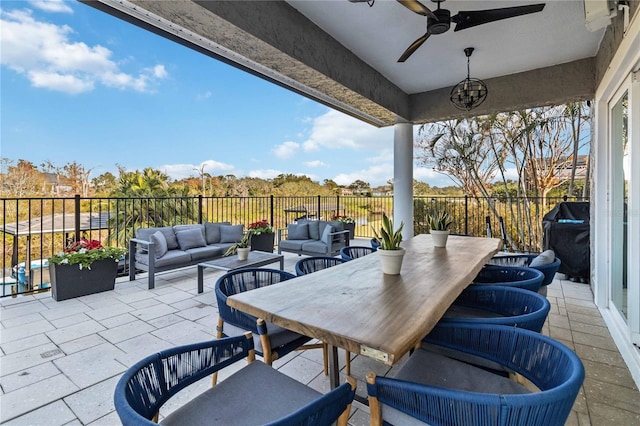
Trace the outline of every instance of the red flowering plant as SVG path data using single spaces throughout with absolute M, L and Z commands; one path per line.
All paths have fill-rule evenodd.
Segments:
M 59 265 L 71 265 L 78 264 L 80 269 L 91 269 L 91 264 L 96 261 L 100 260 L 111 259 L 117 262 L 127 253 L 126 249 L 118 247 L 103 247 L 99 241 L 95 240 L 88 240 L 83 238 L 77 241 L 72 242 L 65 250 L 54 255 L 49 259 L 49 263 Z
M 340 215 L 336 214 L 332 216 L 332 221 L 336 221 L 348 224 L 355 224 L 355 220 L 354 219 L 350 217 L 345 215 Z
M 256 222 L 250 224 L 248 228 L 249 232 L 253 235 L 259 235 L 264 233 L 266 234 L 270 234 L 274 233 L 273 227 L 270 224 L 265 218 L 263 220 Z

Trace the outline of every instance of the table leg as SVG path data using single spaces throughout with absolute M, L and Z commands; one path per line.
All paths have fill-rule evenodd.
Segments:
M 279 263 L 280 261 L 280 269 L 281 271 L 284 270 L 284 259 L 285 258 L 281 257 Z
M 330 389 L 336 389 L 340 384 L 339 372 L 338 355 L 338 348 L 332 345 L 328 345 L 329 369 Z
M 198 265 L 197 268 L 197 279 L 198 289 L 198 293 L 203 293 L 203 273 L 204 269 L 203 267 Z

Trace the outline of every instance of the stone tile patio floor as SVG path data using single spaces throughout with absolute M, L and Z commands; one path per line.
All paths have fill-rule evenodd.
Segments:
M 146 274 L 133 283 L 120 277 L 114 291 L 56 303 L 48 292 L 32 296 L 0 299 L 0 423 L 10 425 L 120 425 L 112 401 L 113 389 L 119 377 L 128 367 L 148 354 L 170 347 L 214 338 L 217 310 L 213 287 L 221 272 L 205 271 L 205 293 L 198 295 L 196 289 L 196 267 L 157 275 L 155 290 L 146 289 Z M 547 292 L 553 307 L 543 332 L 563 342 L 576 351 L 586 367 L 586 380 L 566 425 L 640 425 L 640 395 L 596 307 L 589 286 L 556 279 Z M 321 353 L 318 349 L 291 354 L 273 364 L 281 371 L 323 392 L 329 389 L 328 379 L 322 374 Z M 367 395 L 362 380 L 367 371 L 374 370 L 379 374 L 387 374 L 393 369 L 361 356 L 356 356 L 352 362 L 352 374 L 359 380 L 358 395 Z M 161 413 L 165 415 L 208 386 L 210 381 L 205 379 L 167 404 Z M 352 408 L 351 425 L 369 425 L 368 407 L 356 402 Z M 286 255 L 285 269 L 292 272 L 298 256 Z

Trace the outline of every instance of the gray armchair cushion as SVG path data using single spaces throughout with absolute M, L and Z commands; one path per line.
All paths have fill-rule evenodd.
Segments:
M 330 234 L 335 231 L 334 230 L 333 226 L 329 225 L 326 225 L 324 229 L 321 237 L 321 241 L 328 246 L 331 245 L 333 236 Z
M 220 225 L 230 225 L 229 222 L 216 223 L 208 222 L 204 223 L 205 234 L 206 244 L 215 244 L 221 242 L 221 238 Z
M 555 254 L 553 250 L 547 250 L 542 253 L 536 257 L 530 262 L 529 267 L 541 266 L 544 265 L 553 263 L 555 260 Z
M 155 255 L 156 259 L 163 257 L 168 251 L 166 238 L 162 232 L 158 231 L 150 235 L 149 241 L 155 245 Z
M 293 240 L 287 239 L 285 240 L 281 240 L 279 243 L 279 248 L 285 250 L 298 251 L 302 250 L 303 245 L 307 243 L 312 243 L 314 242 L 319 243 L 318 241 L 312 240 Z
M 161 421 L 161 425 L 177 425 L 194 424 L 211 425 L 215 424 L 228 425 L 255 425 L 269 423 L 293 412 L 322 396 L 319 392 L 272 368 L 259 361 L 254 361 L 219 383 L 215 387 L 211 387 L 183 406 L 174 411 Z M 251 403 L 255 395 L 259 395 L 260 403 Z
M 242 239 L 244 231 L 244 225 L 226 225 L 220 224 L 220 243 L 234 243 L 238 242 Z
M 176 237 L 181 250 L 186 250 L 198 247 L 202 247 L 206 246 L 206 242 L 202 233 L 201 229 L 197 228 L 188 228 L 186 229 L 178 230 L 176 233 Z
M 321 254 L 329 254 L 329 246 L 322 241 L 314 240 L 307 240 L 301 245 L 301 249 L 306 252 Z
M 136 230 L 136 237 L 146 241 L 150 241 L 150 235 L 158 231 L 162 232 L 164 234 L 167 244 L 168 251 L 179 248 L 177 240 L 174 231 L 173 227 L 169 226 L 168 227 L 150 228 L 140 228 Z
M 306 240 L 310 239 L 308 230 L 309 228 L 307 223 L 303 223 L 299 224 L 291 224 L 287 225 L 287 239 L 292 240 Z

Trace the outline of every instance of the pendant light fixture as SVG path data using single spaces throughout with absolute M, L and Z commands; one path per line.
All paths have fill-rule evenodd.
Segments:
M 470 78 L 470 57 L 474 50 L 472 47 L 464 48 L 464 52 L 467 58 L 467 78 L 462 81 L 455 86 L 453 88 L 450 95 L 450 100 L 455 107 L 459 109 L 468 111 L 480 105 L 486 98 L 488 91 L 486 84 L 481 80 L 473 78 Z

